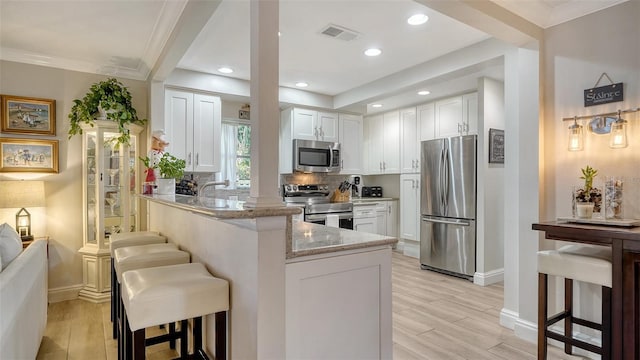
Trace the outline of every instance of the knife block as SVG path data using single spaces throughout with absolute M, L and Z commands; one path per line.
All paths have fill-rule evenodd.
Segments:
M 350 191 L 340 192 L 337 188 L 332 195 L 330 201 L 333 202 L 346 202 L 350 201 Z

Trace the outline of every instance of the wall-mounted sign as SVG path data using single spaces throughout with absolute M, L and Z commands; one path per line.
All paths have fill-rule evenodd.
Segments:
M 623 101 L 623 83 L 618 83 L 584 90 L 584 105 L 585 107 L 615 102 Z

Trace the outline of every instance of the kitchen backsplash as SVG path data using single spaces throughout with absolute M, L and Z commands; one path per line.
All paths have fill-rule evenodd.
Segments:
M 325 184 L 329 185 L 329 189 L 333 191 L 344 181 L 350 181 L 350 175 L 330 175 L 322 173 L 295 173 L 293 174 L 289 174 L 281 175 L 280 180 L 281 184 Z

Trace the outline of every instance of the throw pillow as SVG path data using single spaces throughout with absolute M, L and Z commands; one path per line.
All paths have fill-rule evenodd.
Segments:
M 22 244 L 21 239 L 17 232 L 16 232 L 9 224 L 5 223 L 0 226 L 0 264 L 2 271 L 21 253 L 22 249 Z

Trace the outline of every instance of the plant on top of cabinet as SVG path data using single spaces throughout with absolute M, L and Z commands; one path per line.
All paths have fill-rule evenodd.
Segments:
M 130 132 L 126 125 L 131 124 L 145 125 L 147 119 L 139 119 L 135 110 L 132 106 L 131 95 L 127 88 L 115 78 L 108 78 L 110 79 L 93 84 L 90 88 L 89 92 L 81 99 L 73 99 L 74 104 L 69 115 L 70 127 L 68 132 L 69 138 L 77 134 L 82 134 L 82 129 L 80 125 L 82 122 L 94 126 L 96 120 L 110 120 L 117 123 L 120 134 L 115 140 L 117 143 L 128 144 L 130 139 Z

